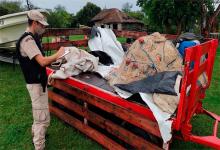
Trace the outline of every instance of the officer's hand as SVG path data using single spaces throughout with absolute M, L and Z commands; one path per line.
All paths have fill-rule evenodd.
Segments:
M 57 54 L 57 59 L 62 56 L 65 52 L 65 48 L 63 47 L 59 47 L 61 48 L 57 51 L 56 56 Z

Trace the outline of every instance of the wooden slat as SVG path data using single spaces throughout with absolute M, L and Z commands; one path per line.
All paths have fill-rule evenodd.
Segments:
M 199 79 L 199 77 L 202 73 L 207 72 L 208 61 L 206 60 L 205 62 L 201 64 L 198 70 L 197 78 L 198 77 Z M 192 71 L 190 71 L 188 75 L 187 86 L 191 85 L 193 80 L 194 73 L 195 73 L 193 69 Z
M 168 39 L 173 40 L 177 39 L 178 35 L 166 34 L 162 34 Z
M 102 128 L 106 130 L 110 133 L 114 135 L 125 142 L 133 146 L 137 149 L 146 149 L 153 150 L 162 149 L 157 146 L 139 137 L 123 128 L 118 125 L 114 124 L 113 122 L 108 120 L 93 112 L 88 110 L 83 110 L 82 106 L 71 101 L 57 94 L 50 91 L 49 90 L 48 94 L 50 98 L 51 99 L 56 102 L 62 105 L 68 109 L 84 117 L 93 123 Z
M 47 28 L 45 34 L 44 32 L 43 37 L 54 36 L 63 36 L 78 35 L 86 35 L 90 34 L 90 30 L 92 29 L 87 29 L 71 28 Z
M 207 54 L 210 49 L 211 45 L 211 42 L 205 42 L 207 43 L 203 43 L 199 45 L 201 48 L 201 55 Z
M 91 31 L 91 28 L 86 29 L 70 28 L 61 29 L 63 28 L 48 28 L 44 34 L 43 37 L 54 36 L 62 36 L 79 35 L 89 35 Z M 147 35 L 147 32 L 128 31 L 122 30 L 124 31 L 113 30 L 113 31 L 117 37 L 124 37 L 137 39 L 139 37 Z
M 128 31 L 122 30 L 124 31 L 113 30 L 113 31 L 117 37 L 121 37 L 132 38 L 136 39 L 142 36 L 146 36 L 147 34 L 147 32 L 142 32 L 132 31 Z
M 57 116 L 58 117 L 62 120 L 74 127 L 76 128 L 85 134 L 92 139 L 93 139 L 105 147 L 105 148 L 115 150 L 125 150 L 125 148 L 124 148 L 120 145 L 109 138 L 107 137 L 103 134 L 88 126 L 84 124 L 80 121 L 77 119 L 76 119 L 68 114 L 51 105 L 49 105 L 50 112 Z
M 158 125 L 157 123 L 152 121 L 147 118 L 140 115 L 132 111 L 131 111 L 113 103 L 108 102 L 99 98 L 94 95 L 91 95 L 86 92 L 69 85 L 65 84 L 61 81 L 57 80 L 55 80 L 52 85 L 52 86 L 64 91 L 69 94 L 73 95 L 79 99 L 81 99 L 93 105 L 122 119 L 136 126 L 141 128 L 147 132 L 159 137 L 161 137 L 161 136 Z
M 60 48 L 62 46 L 74 46 L 78 47 L 83 46 L 87 47 L 88 45 L 88 40 L 79 40 L 77 41 L 67 41 L 63 42 L 49 43 L 44 43 L 43 45 L 43 49 L 46 50 L 56 50 Z

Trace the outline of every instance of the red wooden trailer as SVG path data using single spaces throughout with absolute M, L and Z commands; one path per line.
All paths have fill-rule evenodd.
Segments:
M 106 83 L 103 79 L 93 74 L 86 73 L 75 77 L 71 77 L 65 80 L 55 80 L 52 84 L 53 89 L 59 89 L 57 93 L 56 90 L 49 90 L 49 98 L 51 99 L 50 112 L 66 122 L 102 145 L 108 149 L 125 149 L 129 148 L 134 149 L 163 149 L 163 144 L 158 125 L 150 109 L 149 108 L 138 103 L 132 102 L 124 99 L 115 94 L 111 88 Z M 206 90 L 210 85 L 215 57 L 218 44 L 218 40 L 214 39 L 207 39 L 204 43 L 187 49 L 184 60 L 184 74 L 181 81 L 180 91 L 181 91 L 179 103 L 176 113 L 171 119 L 173 120 L 172 126 L 173 136 L 180 138 L 186 141 L 190 141 L 204 145 L 216 149 L 220 149 L 220 140 L 217 136 L 218 123 L 220 120 L 220 116 L 203 109 L 202 104 L 202 100 L 204 99 Z M 206 114 L 215 120 L 213 130 L 213 134 L 209 136 L 197 136 L 192 134 L 192 129 L 191 120 L 195 114 Z M 83 34 L 88 35 L 90 31 L 89 29 L 78 29 L 74 30 L 70 29 L 49 29 L 44 36 L 54 36 Z M 47 43 L 43 45 L 46 50 L 51 49 L 58 49 L 60 45 L 72 44 L 78 46 L 87 46 L 87 39 L 79 41 L 67 41 L 59 43 Z M 117 36 L 121 36 L 135 38 L 145 35 L 147 33 L 123 31 L 114 31 Z M 206 86 L 199 86 L 197 83 L 198 77 L 205 71 L 208 77 L 208 82 Z M 49 74 L 53 71 L 51 68 L 47 68 L 47 73 Z M 194 61 L 194 67 L 190 69 L 190 63 Z M 204 62 L 200 61 L 204 55 L 206 59 Z M 191 86 L 190 91 L 187 93 L 187 87 Z M 139 133 L 147 133 L 147 137 Z M 174 38 L 176 37 L 167 35 L 168 38 Z M 134 132 L 133 129 L 137 130 L 141 132 Z M 178 135 L 174 134 L 178 132 L 180 133 Z

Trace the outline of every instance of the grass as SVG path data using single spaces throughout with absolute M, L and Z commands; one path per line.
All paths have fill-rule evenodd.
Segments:
M 17 65 L 14 71 L 12 65 L 0 62 L 0 126 L 0 150 L 9 150 L 13 149 L 20 150 L 29 150 L 33 149 L 31 135 L 32 114 L 31 111 L 31 101 L 26 89 L 22 74 L 20 69 Z M 75 129 L 71 127 L 53 116 L 51 118 L 51 124 L 48 130 L 49 137 L 46 143 L 46 150 L 63 149 L 75 149 L 79 150 L 92 149 L 103 149 L 100 145 L 93 141 L 88 138 Z M 207 92 L 206 98 L 204 100 L 204 107 L 207 109 L 220 115 L 220 104 L 219 100 L 220 94 L 220 78 L 219 74 L 220 70 L 220 50 L 217 53 L 211 87 Z M 205 117 L 201 116 L 197 116 L 192 120 L 193 128 L 193 133 L 201 135 L 208 135 L 212 129 L 211 128 L 211 120 Z M 170 148 L 174 150 L 181 149 L 210 149 L 200 145 L 188 142 L 174 140 Z M 219 129 L 218 135 L 220 135 L 220 131 Z
M 84 39 L 84 35 L 71 35 L 73 36 L 69 36 L 70 41 L 73 41 L 80 40 Z M 54 37 L 43 37 L 42 42 L 43 43 L 49 43 L 47 42 L 51 43 L 53 38 L 56 38 Z
M 207 90 L 206 97 L 203 101 L 203 107 L 208 110 L 217 114 L 220 115 L 220 73 L 220 48 L 218 48 L 218 49 L 215 60 L 214 69 L 213 75 L 210 88 Z M 192 121 L 193 129 L 193 133 L 195 133 L 197 135 L 211 135 L 212 133 L 212 127 L 213 123 L 212 122 L 213 120 L 208 117 L 201 115 L 197 115 L 199 116 L 195 116 Z M 198 144 L 187 142 L 186 142 L 175 140 L 172 145 L 172 149 L 201 149 L 211 149 Z M 219 124 L 218 136 L 220 139 L 220 126 Z
M 126 43 L 126 38 L 122 37 L 117 37 L 117 40 L 121 43 Z
M 69 36 L 70 41 L 84 40 L 82 39 L 84 39 L 84 35 L 71 35 L 73 36 Z M 42 40 L 43 43 L 49 43 L 47 42 L 51 43 L 52 42 L 52 38 L 56 38 L 54 37 L 44 37 Z M 117 38 L 119 42 L 124 43 L 126 42 L 126 38 L 122 37 L 119 37 Z
M 69 37 L 71 41 L 82 40 L 84 39 L 84 35 L 73 35 Z
M 27 91 L 25 85 L 21 72 L 20 67 L 16 66 L 14 72 L 12 65 L 0 62 L 0 123 L 0 150 L 10 150 L 14 149 L 19 150 L 29 150 L 33 149 L 31 135 L 32 116 L 31 107 L 31 101 Z M 92 141 L 79 132 L 68 125 L 62 122 L 55 117 L 52 116 L 51 120 L 51 124 L 48 130 L 49 137 L 47 140 L 46 149 L 50 150 L 59 149 L 79 149 L 83 150 L 88 149 L 102 149 L 100 145 Z

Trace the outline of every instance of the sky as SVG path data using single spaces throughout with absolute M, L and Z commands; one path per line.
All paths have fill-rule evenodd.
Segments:
M 136 6 L 136 4 L 137 0 L 30 0 L 30 2 L 36 6 L 40 7 L 41 8 L 46 8 L 53 9 L 55 6 L 60 5 L 64 6 L 68 12 L 76 14 L 87 2 L 91 2 L 95 4 L 103 9 L 104 8 L 116 8 L 121 9 L 124 3 L 128 2 L 133 5 L 132 9 L 133 11 L 140 10 L 140 7 Z M 26 0 L 22 0 L 23 3 L 26 4 Z

